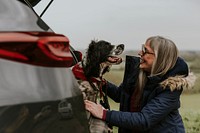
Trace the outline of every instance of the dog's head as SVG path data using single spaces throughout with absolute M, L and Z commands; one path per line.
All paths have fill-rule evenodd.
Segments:
M 106 41 L 102 40 L 99 41 L 91 41 L 88 48 L 86 52 L 85 58 L 83 63 L 84 65 L 85 73 L 86 77 L 98 77 L 102 76 L 105 72 L 109 71 L 110 66 L 113 65 L 119 64 L 122 62 L 122 58 L 118 56 L 121 55 L 123 53 L 124 49 L 124 44 L 114 45 Z

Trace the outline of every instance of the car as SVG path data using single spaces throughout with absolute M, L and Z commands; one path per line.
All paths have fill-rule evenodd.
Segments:
M 69 38 L 62 34 L 56 33 L 48 26 L 34 10 L 33 7 L 41 0 L 0 0 L 0 19 L 1 17 L 0 26 L 0 71 L 1 75 L 0 80 L 0 133 L 73 133 L 89 133 L 88 122 L 84 105 L 83 97 L 71 69 L 72 66 L 81 60 L 81 53 L 73 49 L 73 48 L 69 42 Z

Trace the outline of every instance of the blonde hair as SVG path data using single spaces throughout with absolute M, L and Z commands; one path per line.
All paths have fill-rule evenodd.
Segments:
M 150 46 L 154 52 L 155 54 L 155 59 L 153 63 L 151 71 L 150 76 L 162 76 L 164 75 L 171 69 L 175 66 L 178 56 L 178 50 L 174 42 L 166 38 L 159 36 L 152 36 L 147 39 L 146 42 L 148 41 L 150 42 Z M 146 74 L 145 72 L 141 70 L 139 75 L 139 79 L 138 84 L 139 89 L 143 89 L 146 82 Z

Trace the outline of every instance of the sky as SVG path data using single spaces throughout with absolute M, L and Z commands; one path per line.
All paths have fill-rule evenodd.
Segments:
M 41 18 L 57 33 L 61 33 L 68 37 L 72 46 L 76 49 L 86 49 L 91 40 L 105 40 L 113 44 L 118 44 L 122 43 L 125 44 L 125 50 L 141 50 L 141 44 L 144 44 L 147 38 L 151 36 L 159 35 L 171 39 L 176 44 L 179 50 L 200 50 L 199 42 L 200 38 L 200 0 L 99 0 L 54 0 L 53 2 L 46 12 Z M 41 2 L 34 8 L 39 15 L 50 0 L 41 0 Z

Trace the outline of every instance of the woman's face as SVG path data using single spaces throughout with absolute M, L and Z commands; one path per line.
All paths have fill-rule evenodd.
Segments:
M 150 44 L 150 40 L 148 40 L 144 45 L 143 43 L 142 50 L 137 54 L 140 55 L 141 60 L 140 63 L 140 68 L 149 73 L 151 72 L 151 67 L 152 69 L 153 62 L 155 58 L 155 54 L 153 50 L 151 49 Z

